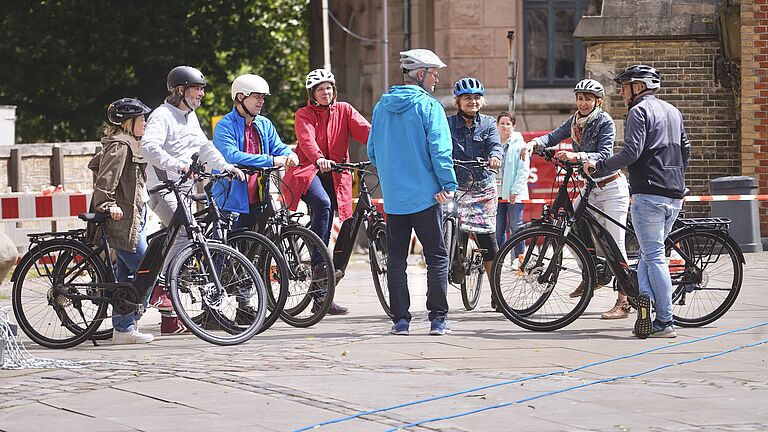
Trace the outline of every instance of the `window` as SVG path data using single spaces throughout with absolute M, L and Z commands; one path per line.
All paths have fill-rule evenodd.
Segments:
M 584 48 L 582 42 L 573 38 L 573 33 L 585 7 L 585 0 L 524 0 L 524 78 L 526 87 L 559 87 L 572 85 L 584 77 Z

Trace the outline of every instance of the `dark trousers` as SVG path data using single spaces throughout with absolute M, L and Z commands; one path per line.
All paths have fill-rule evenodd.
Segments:
M 333 191 L 332 179 L 328 176 L 319 173 L 312 181 L 306 193 L 301 198 L 311 208 L 310 229 L 321 238 L 327 246 L 329 242 L 332 225 L 333 210 L 337 207 L 335 194 Z M 311 261 L 314 266 L 321 262 L 321 256 L 318 250 L 313 249 L 311 252 Z
M 404 319 L 410 322 L 412 316 L 409 311 L 410 301 L 406 269 L 408 252 L 412 230 L 416 230 L 416 235 L 422 244 L 427 267 L 427 299 L 426 306 L 429 312 L 429 320 L 446 318 L 448 310 L 447 295 L 448 273 L 448 254 L 443 241 L 442 230 L 442 214 L 439 204 L 417 213 L 403 215 L 387 214 L 388 285 L 393 322 Z

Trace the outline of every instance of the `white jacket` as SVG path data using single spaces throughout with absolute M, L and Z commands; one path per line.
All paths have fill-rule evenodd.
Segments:
M 141 153 L 151 166 L 147 167 L 147 190 L 166 179 L 171 180 L 176 180 L 180 178 L 179 171 L 186 165 L 190 164 L 192 155 L 198 151 L 200 160 L 207 163 L 206 168 L 211 169 L 223 170 L 230 166 L 221 154 L 203 132 L 194 111 L 189 112 L 179 109 L 167 102 L 165 102 L 151 113 L 141 141 Z

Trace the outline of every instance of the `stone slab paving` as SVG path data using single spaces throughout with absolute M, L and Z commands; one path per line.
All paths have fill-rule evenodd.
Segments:
M 364 257 L 356 256 L 338 290 L 337 300 L 352 309 L 348 316 L 330 317 L 310 329 L 296 329 L 281 323 L 246 344 L 233 347 L 215 347 L 189 335 L 159 337 L 159 314 L 151 310 L 142 320 L 142 328 L 157 335 L 156 341 L 146 346 L 83 345 L 64 351 L 47 350 L 24 339 L 32 356 L 96 362 L 79 369 L 0 371 L 0 431 L 264 431 L 289 431 L 364 412 L 436 397 L 428 402 L 404 406 L 313 429 L 320 431 L 385 431 L 408 423 L 435 420 L 408 430 L 461 431 L 530 430 L 600 431 L 653 430 L 768 430 L 768 345 L 760 345 L 692 363 L 682 363 L 767 339 L 768 325 L 705 340 L 699 338 L 768 322 L 768 311 L 762 294 L 768 282 L 768 253 L 749 254 L 742 293 L 727 316 L 705 328 L 679 329 L 676 340 L 638 340 L 629 336 L 633 320 L 603 321 L 598 314 L 612 305 L 616 295 L 609 289 L 598 290 L 585 314 L 567 329 L 549 333 L 535 333 L 517 327 L 501 315 L 490 311 L 487 284 L 477 311 L 462 311 L 459 290 L 450 289 L 452 335 L 430 338 L 424 309 L 425 270 L 416 264 L 409 267 L 413 318 L 410 337 L 388 336 L 390 322 L 382 315 Z M 606 362 L 569 373 L 562 371 L 598 362 Z M 437 419 L 476 410 L 480 412 L 449 419 Z M 616 359 L 656 348 L 662 349 L 627 358 Z M 9 293 L 8 283 L 0 287 L 0 296 Z M 628 376 L 664 366 L 670 366 L 634 377 Z M 0 306 L 9 305 L 7 297 L 0 298 Z

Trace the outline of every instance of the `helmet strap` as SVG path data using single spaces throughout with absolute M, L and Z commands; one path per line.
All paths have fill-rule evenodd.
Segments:
M 247 108 L 243 102 L 246 96 L 244 94 L 244 98 L 241 100 L 235 99 L 244 112 L 252 118 L 255 118 L 257 115 L 250 112 Z
M 471 115 L 464 112 L 463 110 L 459 109 L 458 112 L 459 115 L 465 119 L 472 120 L 473 120 L 476 118 L 479 113 L 474 115 Z
M 187 85 L 184 85 L 182 89 L 181 96 L 183 103 L 187 108 L 190 112 L 195 110 L 189 105 L 189 104 L 186 99 L 186 91 L 188 87 Z
M 428 73 L 428 68 L 421 68 L 424 72 L 421 78 L 420 77 L 419 79 L 417 74 L 417 80 L 416 82 L 418 86 L 424 88 L 424 82 Z

